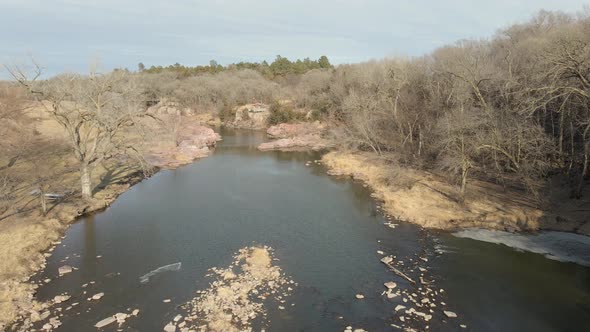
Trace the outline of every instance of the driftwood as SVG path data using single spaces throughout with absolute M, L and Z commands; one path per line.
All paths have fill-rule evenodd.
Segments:
M 388 268 L 399 276 L 403 277 L 405 279 L 414 284 L 416 284 L 416 282 L 404 273 L 395 267 L 390 263 L 382 260 L 382 261 Z

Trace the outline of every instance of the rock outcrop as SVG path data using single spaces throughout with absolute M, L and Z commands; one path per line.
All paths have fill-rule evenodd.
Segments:
M 276 150 L 287 151 L 294 151 L 311 150 L 315 151 L 322 150 L 329 148 L 333 145 L 330 141 L 322 137 L 322 135 L 326 129 L 326 126 L 317 121 L 313 123 L 300 123 L 292 124 L 284 123 L 270 127 L 267 131 L 267 135 L 272 138 L 276 138 L 277 140 L 272 141 L 261 144 L 258 149 L 262 151 Z
M 235 113 L 235 117 L 231 125 L 236 128 L 253 129 L 262 129 L 266 128 L 267 124 L 267 120 L 270 114 L 269 106 L 265 104 L 259 103 L 253 104 L 247 104 L 236 108 Z
M 152 148 L 146 157 L 147 161 L 154 166 L 165 168 L 175 168 L 190 163 L 196 159 L 207 157 L 215 146 L 217 141 L 221 140 L 221 136 L 212 129 L 198 124 L 187 124 L 180 130 L 179 137 L 179 144 L 176 146 L 157 146 Z
M 183 108 L 179 103 L 167 100 L 168 99 L 162 99 L 156 105 L 151 106 L 147 109 L 147 113 L 157 115 L 165 115 L 163 114 L 170 115 L 177 114 L 185 116 L 190 116 L 195 114 L 194 110 L 190 108 Z

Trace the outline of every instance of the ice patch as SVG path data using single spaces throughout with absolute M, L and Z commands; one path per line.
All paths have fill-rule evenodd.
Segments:
M 544 232 L 533 235 L 516 234 L 507 232 L 481 229 L 468 229 L 453 233 L 454 237 L 467 238 L 491 243 L 502 244 L 518 250 L 527 251 L 544 255 L 546 258 L 566 262 L 571 262 L 586 266 L 590 266 L 590 237 L 577 234 L 561 232 Z
M 144 275 L 139 278 L 140 283 L 144 284 L 148 282 L 150 278 L 160 273 L 168 271 L 176 271 L 180 270 L 181 266 L 181 262 L 176 263 L 163 266 L 162 266 Z

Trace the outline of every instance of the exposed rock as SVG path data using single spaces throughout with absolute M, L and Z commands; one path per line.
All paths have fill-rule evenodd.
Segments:
M 451 311 L 443 311 L 446 316 L 450 318 L 456 318 L 457 316 L 457 314 Z
M 389 289 L 393 289 L 397 287 L 397 284 L 394 282 L 390 282 L 392 281 L 384 283 L 384 286 Z
M 253 320 L 267 315 L 265 299 L 271 300 L 275 302 L 286 303 L 285 297 L 290 294 L 286 289 L 289 284 L 296 284 L 283 276 L 280 267 L 273 265 L 273 260 L 270 249 L 266 247 L 248 247 L 240 250 L 229 267 L 225 268 L 211 268 L 212 274 L 216 279 L 207 290 L 197 292 L 198 296 L 183 307 L 188 311 L 187 316 L 195 318 L 185 319 L 188 330 L 198 330 L 232 332 L 252 330 L 251 324 Z M 228 279 L 224 278 L 230 270 L 236 277 Z M 279 311 L 286 308 L 282 305 L 278 305 Z
M 380 260 L 380 261 L 385 264 L 389 264 L 393 262 L 395 260 L 392 257 L 388 256 L 384 257 Z
M 406 307 L 402 305 L 397 305 L 394 310 L 397 312 L 397 311 L 405 309 Z
M 68 265 L 65 265 L 58 268 L 58 273 L 61 275 L 66 274 L 72 272 L 72 267 Z
M 364 299 L 365 298 L 364 295 L 360 294 L 356 294 L 355 297 L 358 299 Z
M 70 299 L 70 296 L 66 295 L 59 295 L 54 297 L 54 302 L 57 304 L 64 302 Z
M 176 326 L 174 324 L 170 323 L 168 323 L 164 328 L 163 330 L 166 332 L 175 332 L 176 330 Z
M 135 309 L 132 311 L 132 315 L 134 316 L 137 316 L 139 313 L 139 309 Z
M 194 114 L 194 110 L 190 108 L 183 108 L 179 103 L 162 98 L 157 104 L 150 107 L 146 110 L 149 114 L 158 115 L 174 115 L 178 114 L 180 115 L 189 116 Z
M 328 141 L 317 134 L 307 134 L 309 135 L 298 136 L 291 138 L 286 138 L 264 143 L 258 146 L 258 149 L 262 151 L 278 150 L 285 151 L 298 151 L 309 150 L 318 151 L 330 148 L 333 144 Z
M 201 125 L 197 123 L 184 123 L 178 134 L 178 140 L 179 144 L 177 146 L 165 145 L 157 145 L 152 147 L 148 152 L 145 158 L 149 163 L 155 166 L 165 168 L 175 168 L 190 163 L 196 159 L 207 157 L 215 146 L 217 141 L 221 140 L 221 136 L 212 129 Z
M 175 322 L 181 321 L 179 320 L 182 319 L 182 316 L 180 315 L 176 315 L 173 320 Z
M 108 325 L 113 323 L 116 322 L 116 318 L 114 316 L 110 316 L 100 321 L 95 324 L 95 327 L 100 328 L 101 328 Z
M 93 300 L 97 300 L 101 299 L 104 295 L 104 294 L 105 293 L 102 292 L 98 293 L 92 296 L 91 299 Z
M 270 115 L 270 111 L 268 105 L 260 103 L 256 103 L 252 104 L 248 104 L 235 108 L 235 116 L 234 120 L 231 125 L 237 128 L 254 129 L 261 129 L 266 128 L 267 120 Z
M 324 130 L 326 126 L 322 124 L 318 121 L 311 123 L 306 122 L 290 124 L 292 123 L 283 123 L 269 127 L 267 130 L 267 135 L 271 138 L 275 139 L 292 138 L 297 136 L 301 136 L 311 134 L 320 134 Z

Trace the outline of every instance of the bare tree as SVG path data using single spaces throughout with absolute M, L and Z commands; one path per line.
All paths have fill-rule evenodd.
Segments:
M 75 74 L 64 74 L 45 81 L 37 80 L 41 75 L 40 66 L 35 66 L 35 75 L 30 79 L 21 68 L 9 66 L 8 70 L 15 79 L 30 92 L 47 111 L 64 129 L 79 166 L 82 197 L 91 198 L 93 194 L 92 180 L 91 175 L 94 168 L 103 161 L 109 158 L 125 147 L 127 143 L 119 137 L 123 129 L 134 125 L 134 117 L 141 114 L 143 110 L 140 104 L 139 90 L 134 78 L 124 71 L 117 71 L 106 74 L 92 72 L 87 76 Z

